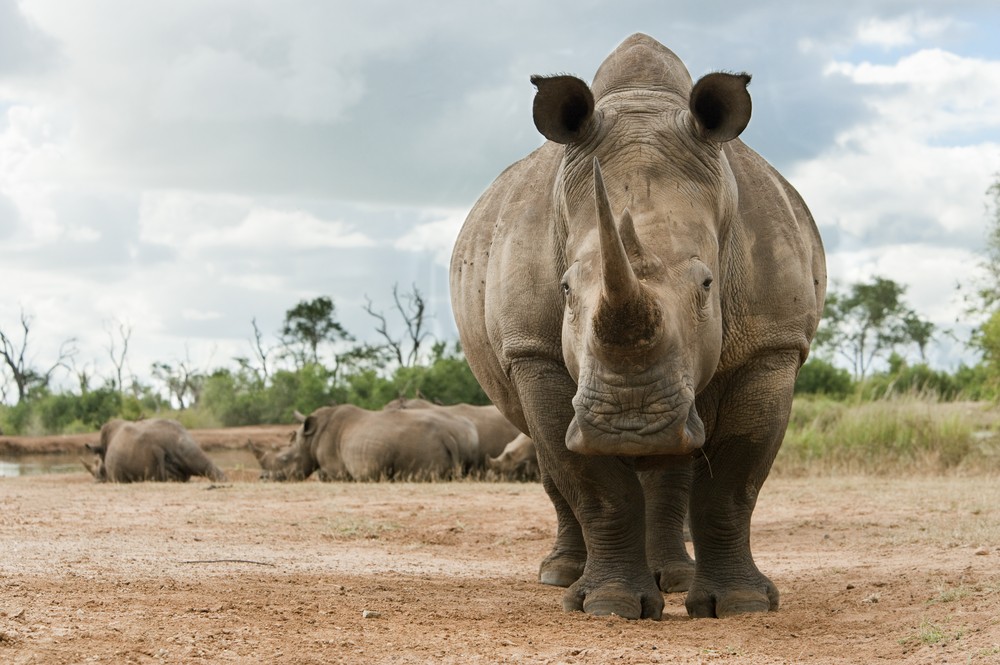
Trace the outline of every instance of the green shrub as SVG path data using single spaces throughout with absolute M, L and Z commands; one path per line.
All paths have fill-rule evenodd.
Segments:
M 846 370 L 836 367 L 829 362 L 820 358 L 812 358 L 801 367 L 795 385 L 794 391 L 796 395 L 825 395 L 840 398 L 846 397 L 854 391 L 854 385 L 850 373 Z

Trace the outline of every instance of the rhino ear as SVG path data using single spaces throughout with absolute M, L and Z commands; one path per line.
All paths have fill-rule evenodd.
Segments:
M 573 143 L 585 136 L 591 127 L 591 121 L 594 115 L 594 99 L 593 94 L 585 82 L 576 77 L 565 75 L 547 77 L 531 76 L 531 82 L 537 89 L 533 105 L 533 120 L 538 131 L 548 139 L 561 144 Z
M 749 123 L 752 107 L 751 98 L 746 88 L 752 78 L 749 74 L 712 73 L 703 77 L 694 85 L 690 97 L 689 107 L 697 122 L 702 135 L 706 139 L 719 142 L 727 142 L 739 136 Z
M 317 420 L 315 416 L 309 415 L 305 420 L 302 425 L 302 432 L 304 436 L 311 436 L 315 433 L 317 425 Z

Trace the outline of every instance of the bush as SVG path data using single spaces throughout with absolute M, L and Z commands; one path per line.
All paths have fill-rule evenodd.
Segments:
M 846 397 L 854 391 L 854 385 L 850 373 L 846 370 L 836 367 L 829 362 L 819 358 L 812 358 L 801 367 L 795 385 L 794 391 L 796 395 L 826 395 L 831 397 L 842 398 Z

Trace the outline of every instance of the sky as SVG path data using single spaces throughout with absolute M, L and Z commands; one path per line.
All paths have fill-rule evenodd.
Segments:
M 429 330 L 440 341 L 458 339 L 449 303 L 447 265 L 454 238 L 474 201 L 504 168 L 543 143 L 531 120 L 532 74 L 572 73 L 589 82 L 603 59 L 630 33 L 646 32 L 680 55 L 694 78 L 715 70 L 752 73 L 753 117 L 741 138 L 778 168 L 805 197 L 824 236 L 832 289 L 882 275 L 906 287 L 905 301 L 922 317 L 964 340 L 970 324 L 957 289 L 973 284 L 982 256 L 987 220 L 987 189 L 1000 172 L 1000 8 L 996 1 L 844 0 L 828 3 L 626 0 L 471 3 L 459 1 L 222 0 L 0 0 L 0 329 L 19 342 L 21 313 L 30 318 L 27 359 L 42 370 L 55 360 L 62 342 L 75 338 L 77 370 L 104 377 L 112 375 L 109 347 L 123 323 L 131 332 L 127 360 L 132 373 L 145 379 L 154 360 L 208 370 L 252 354 L 253 320 L 274 345 L 286 312 L 301 301 L 329 295 L 342 325 L 359 338 L 378 342 L 367 301 L 401 334 L 403 322 L 393 316 L 392 289 L 417 290 L 426 298 Z M 931 364 L 946 370 L 976 358 L 943 332 L 931 349 Z

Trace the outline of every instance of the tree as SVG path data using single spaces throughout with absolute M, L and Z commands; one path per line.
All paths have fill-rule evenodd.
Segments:
M 827 297 L 823 320 L 815 338 L 816 346 L 839 354 L 850 362 L 856 379 L 864 379 L 876 360 L 887 356 L 902 344 L 915 343 L 923 356 L 934 329 L 933 324 L 920 319 L 915 312 L 907 307 L 903 299 L 906 288 L 891 280 L 876 276 L 870 282 L 853 284 L 846 293 L 831 292 Z
M 105 324 L 105 331 L 107 332 L 109 341 L 107 348 L 108 353 L 115 369 L 115 386 L 120 393 L 124 394 L 125 389 L 124 374 L 127 358 L 128 347 L 132 332 L 131 325 L 118 321 L 118 333 L 121 344 L 120 351 L 109 322 Z
M 987 190 L 987 199 L 986 210 L 988 219 L 985 246 L 985 260 L 981 263 L 986 275 L 985 280 L 980 283 L 978 288 L 971 296 L 967 296 L 967 308 L 970 313 L 987 315 L 995 310 L 1000 302 L 1000 173 L 995 175 L 996 180 Z
M 282 330 L 282 335 L 287 351 L 295 360 L 300 368 L 307 363 L 319 364 L 319 346 L 324 342 L 350 341 L 354 339 L 334 317 L 335 305 L 329 297 L 321 296 L 309 301 L 301 301 L 294 307 L 286 312 L 285 320 Z
M 254 340 L 251 345 L 255 361 L 259 366 L 255 365 L 251 359 L 246 357 L 238 357 L 234 358 L 241 369 L 254 375 L 258 384 L 262 386 L 267 384 L 270 374 L 270 369 L 268 363 L 269 359 L 276 348 L 272 346 L 265 346 L 263 339 L 263 334 L 258 325 L 255 318 L 252 318 L 252 326 L 254 334 Z
M 415 284 L 410 293 L 399 294 L 398 283 L 393 286 L 393 299 L 397 311 L 403 320 L 406 331 L 406 340 L 393 337 L 388 330 L 387 319 L 383 313 L 375 311 L 371 300 L 366 296 L 367 304 L 365 308 L 367 313 L 380 321 L 376 330 L 386 341 L 388 349 L 400 367 L 412 367 L 419 361 L 421 345 L 431 335 L 423 329 L 426 304 Z M 408 346 L 408 351 L 404 350 Z
M 162 362 L 153 362 L 152 367 L 152 372 L 154 376 L 164 382 L 171 400 L 176 400 L 179 409 L 183 409 L 195 403 L 198 398 L 206 376 L 190 366 L 190 360 L 185 361 L 179 361 L 174 365 Z
M 980 318 L 980 324 L 973 329 L 968 345 L 980 352 L 989 374 L 996 378 L 1000 369 L 1000 287 L 1000 174 L 996 174 L 996 180 L 987 190 L 987 224 L 985 258 L 981 264 L 985 275 L 974 292 L 966 295 L 966 313 Z
M 31 323 L 31 318 L 22 310 L 20 316 L 22 335 L 20 344 L 0 329 L 0 358 L 9 372 L 16 386 L 19 403 L 23 402 L 30 394 L 32 390 L 47 386 L 54 372 L 60 368 L 70 371 L 69 361 L 77 353 L 75 337 L 65 341 L 60 345 L 58 357 L 50 367 L 43 372 L 31 367 L 26 357 Z

